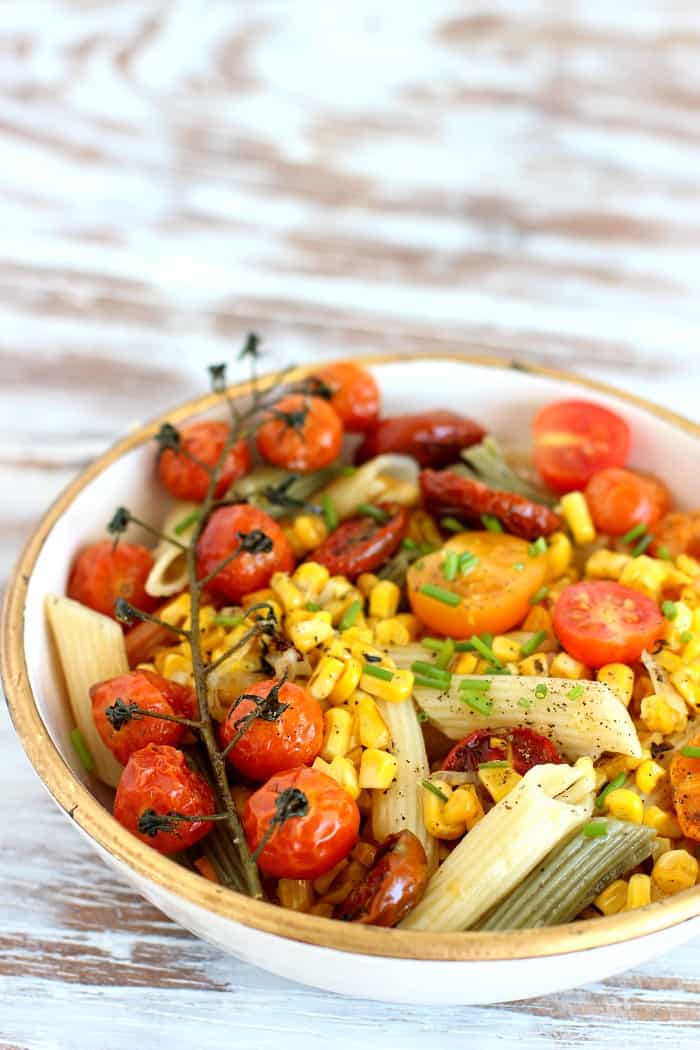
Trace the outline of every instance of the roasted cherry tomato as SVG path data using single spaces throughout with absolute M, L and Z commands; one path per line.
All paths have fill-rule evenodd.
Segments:
M 347 898 L 336 908 L 335 917 L 347 921 L 390 927 L 396 926 L 420 900 L 425 890 L 428 879 L 428 865 L 424 848 L 417 836 L 407 830 L 388 836 L 379 847 L 374 863 L 360 883 L 356 884 Z
M 612 411 L 591 402 L 572 400 L 554 403 L 541 410 L 534 419 L 534 460 L 536 468 L 550 487 L 560 493 L 583 488 L 594 474 L 606 468 L 624 466 L 629 453 L 631 439 L 629 429 L 625 421 Z
M 670 765 L 670 779 L 675 810 L 683 834 L 694 841 L 700 841 L 700 758 L 684 757 L 679 750 L 675 752 Z M 687 745 L 697 748 L 700 747 L 700 734 L 687 741 Z
M 268 462 L 292 471 L 309 472 L 329 465 L 337 459 L 342 446 L 343 426 L 340 417 L 330 403 L 320 397 L 292 394 L 279 401 L 269 412 L 257 431 L 256 439 L 259 452 Z
M 535 766 L 541 764 L 558 764 L 562 761 L 555 747 L 549 739 L 531 729 L 525 728 L 511 728 L 513 729 L 476 730 L 455 745 L 443 760 L 442 768 L 446 770 L 476 772 L 481 763 L 507 759 L 512 765 L 516 772 L 522 775 Z M 493 740 L 503 740 L 506 744 L 506 750 L 492 745 Z
M 338 783 L 324 773 L 302 766 L 274 776 L 248 799 L 243 816 L 243 826 L 250 851 L 255 851 L 279 815 L 280 796 L 291 788 L 301 792 L 307 801 L 307 812 L 302 816 L 291 817 L 273 828 L 266 844 L 259 854 L 258 863 L 263 873 L 278 878 L 315 879 L 328 871 L 345 858 L 357 841 L 360 818 L 356 803 Z
M 370 572 L 382 565 L 397 549 L 408 524 L 408 512 L 401 509 L 384 523 L 380 523 L 368 516 L 353 517 L 343 523 L 317 548 L 310 553 L 310 560 L 325 565 L 331 575 L 343 575 L 353 578 L 364 572 Z
M 141 545 L 119 542 L 115 548 L 112 541 L 105 540 L 88 547 L 79 553 L 73 565 L 67 587 L 67 596 L 105 615 L 114 617 L 114 604 L 121 597 L 142 611 L 151 612 L 155 607 L 158 601 L 146 593 L 145 585 L 153 565 L 152 553 Z
M 700 560 L 700 511 L 694 512 L 671 512 L 661 519 L 654 530 L 654 540 L 649 549 L 650 554 L 656 555 L 663 553 L 675 559 L 679 554 L 686 554 Z
M 311 764 L 320 751 L 323 742 L 324 726 L 323 712 L 319 703 L 305 688 L 293 683 L 270 679 L 253 685 L 230 709 L 220 729 L 221 744 L 224 748 L 243 730 L 238 742 L 226 755 L 231 765 L 244 775 L 254 780 L 266 780 L 273 775 L 304 764 Z M 251 719 L 257 709 L 257 716 Z
M 596 527 L 599 532 L 614 536 L 623 535 L 635 526 L 642 523 L 652 529 L 669 508 L 670 498 L 667 487 L 659 479 L 620 468 L 610 468 L 598 472 L 589 481 L 585 490 L 586 500 Z
M 221 562 L 238 548 L 243 548 L 207 585 L 211 590 L 234 602 L 251 592 L 265 587 L 275 571 L 289 572 L 294 568 L 294 556 L 290 545 L 280 526 L 264 512 L 243 504 L 217 508 L 209 518 L 200 537 L 197 549 L 198 574 L 200 579 L 210 574 Z
M 177 723 L 157 718 L 151 718 L 136 714 L 130 717 L 124 712 L 123 724 L 118 728 L 108 719 L 106 711 L 120 699 L 124 705 L 135 705 L 139 708 L 159 714 L 193 719 L 196 711 L 196 696 L 191 688 L 173 682 L 147 670 L 136 670 L 93 685 L 90 690 L 93 718 L 97 729 L 104 742 L 111 750 L 119 762 L 125 764 L 133 753 L 150 743 L 177 746 L 185 731 L 185 727 Z
M 420 477 L 421 491 L 426 509 L 439 516 L 456 516 L 470 524 L 479 525 L 483 516 L 495 517 L 509 534 L 533 541 L 540 536 L 548 536 L 562 527 L 562 519 L 546 506 L 515 493 L 493 489 L 479 481 L 468 478 L 452 471 L 422 470 Z
M 379 416 L 380 400 L 379 388 L 372 374 L 366 368 L 349 361 L 329 364 L 317 373 L 317 377 L 331 392 L 330 402 L 348 431 L 365 433 L 373 428 Z
M 529 600 L 543 584 L 547 573 L 546 554 L 529 555 L 529 546 L 524 540 L 504 534 L 488 532 L 465 532 L 454 537 L 440 550 L 421 558 L 409 567 L 407 576 L 408 594 L 413 611 L 432 631 L 456 638 L 465 638 L 485 632 L 502 633 L 520 624 L 530 609 Z M 461 568 L 457 568 L 453 579 L 446 579 L 446 569 L 453 553 L 462 555 Z M 453 596 L 450 602 L 425 591 L 425 586 Z
M 597 668 L 609 663 L 631 663 L 639 659 L 643 650 L 651 647 L 664 635 L 664 621 L 657 603 L 638 591 L 610 581 L 581 581 L 565 588 L 556 603 L 553 614 L 555 632 L 565 650 L 572 656 L 592 668 Z
M 480 441 L 485 433 L 482 427 L 473 421 L 450 411 L 436 410 L 419 414 L 398 416 L 381 420 L 376 427 L 365 439 L 356 454 L 356 462 L 361 463 L 383 453 L 401 453 L 413 457 L 423 467 L 440 467 L 448 465 L 458 459 L 461 450 Z
M 180 431 L 181 446 L 184 452 L 177 453 L 167 449 L 159 456 L 158 471 L 160 480 L 169 493 L 177 499 L 197 502 L 205 499 L 210 481 L 210 475 L 204 466 L 200 466 L 192 457 L 209 467 L 215 466 L 229 437 L 230 429 L 228 424 L 220 421 L 201 421 L 186 425 Z M 221 470 L 215 493 L 219 497 L 225 494 L 233 482 L 249 472 L 251 463 L 249 447 L 245 440 L 239 440 L 233 444 L 227 455 Z
M 125 827 L 144 842 L 164 854 L 171 854 L 188 848 L 208 833 L 213 826 L 211 820 L 179 821 L 171 817 L 164 830 L 156 830 L 155 821 L 150 822 L 153 834 L 138 829 L 142 817 L 145 822 L 151 813 L 164 819 L 175 813 L 187 817 L 212 815 L 215 811 L 215 802 L 211 789 L 203 777 L 189 768 L 182 752 L 170 746 L 150 744 L 130 756 L 118 784 L 114 804 L 114 817 Z

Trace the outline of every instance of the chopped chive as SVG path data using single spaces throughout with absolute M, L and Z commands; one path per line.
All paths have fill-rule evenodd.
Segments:
M 529 600 L 531 605 L 535 605 L 545 600 L 549 594 L 549 589 L 546 585 L 541 587 L 531 596 Z
M 626 773 L 620 773 L 606 785 L 596 798 L 595 803 L 596 808 L 601 809 L 603 808 L 606 798 L 611 792 L 620 788 L 626 783 L 627 777 Z
M 459 684 L 459 689 L 465 689 L 476 692 L 487 692 L 491 685 L 491 683 L 488 679 L 468 678 L 463 678 Z
M 365 503 L 361 503 L 357 508 L 357 513 L 374 519 L 377 523 L 384 524 L 389 520 L 389 515 L 382 509 L 371 504 Z
M 532 706 L 533 700 L 527 697 L 521 697 L 517 702 L 520 707 L 524 709 L 528 709 Z
M 479 769 L 502 768 L 509 768 L 510 764 L 507 760 L 491 760 L 483 763 L 479 763 Z
M 490 647 L 493 641 L 493 635 L 487 632 L 485 632 L 478 636 L 471 636 L 471 638 L 457 642 L 455 648 L 455 652 L 474 651 L 475 647 L 473 643 L 473 638 L 476 637 L 480 638 L 483 643 Z
M 465 527 L 457 518 L 448 516 L 440 519 L 440 525 L 444 530 L 457 533 L 465 531 Z
M 368 663 L 365 663 L 362 670 L 363 674 L 386 681 L 391 681 L 394 676 L 394 672 L 388 669 Z
M 441 587 L 427 583 L 421 586 L 420 591 L 423 594 L 451 607 L 456 607 L 460 605 L 462 600 L 460 596 Z
M 440 653 L 444 645 L 444 640 L 438 639 L 431 637 L 424 637 L 420 644 L 426 649 Z
M 666 560 L 668 561 L 672 560 L 671 554 L 668 547 L 665 545 L 663 545 L 658 548 L 657 553 L 657 557 L 662 560 Z
M 438 654 L 435 662 L 435 666 L 444 670 L 447 669 L 454 655 L 455 649 L 455 642 L 451 639 L 447 639 L 444 644 L 441 651 Z
M 213 619 L 213 624 L 229 627 L 235 627 L 240 625 L 243 621 L 244 617 L 240 615 L 235 615 L 217 614 Z
M 456 578 L 459 565 L 459 555 L 454 551 L 449 551 L 446 555 L 445 559 L 442 565 L 442 571 L 445 579 L 451 582 Z
M 651 543 L 653 539 L 653 535 L 646 534 L 632 550 L 631 553 L 633 557 L 637 557 L 643 554 L 644 552 Z
M 536 557 L 540 554 L 546 553 L 547 549 L 547 544 L 544 537 L 540 537 L 528 545 L 528 555 L 531 557 Z
M 520 561 L 513 563 L 513 564 L 512 568 L 516 571 L 523 571 L 525 568 L 525 563 L 521 561 Z
M 448 796 L 436 785 L 429 780 L 425 779 L 421 782 L 424 789 L 430 792 L 444 802 L 448 802 Z
M 468 706 L 479 713 L 486 715 L 490 714 L 493 708 L 493 700 L 485 696 L 479 692 L 472 692 L 465 690 L 460 690 L 459 699 Z
M 522 656 L 526 657 L 533 654 L 538 647 L 548 638 L 548 631 L 542 630 L 535 634 L 521 646 L 521 652 Z
M 339 476 L 345 476 L 345 477 L 354 475 L 357 471 L 358 467 L 351 465 L 344 465 L 339 468 L 338 471 Z
M 420 660 L 416 660 L 411 665 L 411 671 L 422 676 L 449 684 L 451 677 L 449 672 L 440 668 L 435 664 Z
M 678 607 L 676 602 L 669 600 L 664 600 L 661 606 L 662 612 L 667 620 L 672 621 L 678 616 Z
M 419 723 L 422 724 L 429 720 L 428 715 L 421 709 L 417 709 L 416 716 Z
M 321 506 L 324 519 L 329 532 L 334 531 L 338 526 L 338 517 L 336 509 L 329 495 L 325 492 L 321 497 Z
M 690 642 L 693 638 L 693 632 L 689 630 L 685 630 L 680 635 L 680 640 L 682 644 L 686 644 Z
M 432 553 L 438 549 L 432 545 L 428 543 L 420 543 L 420 554 L 424 555 Z
M 498 518 L 493 515 L 483 514 L 481 517 L 481 522 L 488 531 L 496 533 L 503 533 L 503 527 Z
M 173 532 L 177 537 L 183 534 L 188 528 L 199 520 L 201 516 L 201 512 L 198 510 L 193 510 L 191 513 L 179 521 L 173 528 Z
M 312 601 L 305 602 L 305 610 L 311 612 L 318 612 L 322 610 L 322 606 L 317 603 Z
M 339 629 L 343 631 L 352 627 L 357 620 L 362 610 L 362 600 L 356 599 L 347 607 L 339 623 Z
M 92 772 L 95 767 L 95 762 L 83 734 L 80 729 L 76 727 L 71 731 L 70 736 L 71 742 L 76 753 L 84 769 L 88 772 Z
M 419 550 L 419 544 L 414 540 L 409 537 L 402 539 L 402 546 L 404 549 L 415 550 Z
M 570 689 L 566 694 L 568 699 L 574 701 L 580 698 L 584 692 L 584 686 L 579 684 Z
M 623 543 L 629 544 L 643 535 L 646 531 L 647 527 L 643 521 L 634 526 L 620 538 Z
M 467 551 L 459 555 L 458 570 L 459 575 L 465 575 L 472 571 L 478 565 L 479 561 L 478 557 L 471 552 Z
M 535 696 L 539 699 L 543 699 L 547 696 L 548 690 L 547 686 L 543 683 L 539 683 L 535 688 Z
M 680 753 L 683 757 L 690 758 L 700 758 L 700 747 L 690 745 L 686 745 L 681 749 Z
M 502 668 L 503 666 L 502 662 L 496 657 L 490 645 L 485 643 L 479 636 L 475 635 L 470 639 L 476 651 L 496 668 Z
M 506 667 L 502 665 L 495 666 L 497 665 L 490 664 L 487 670 L 489 675 L 509 675 L 513 672 Z
M 596 820 L 585 824 L 582 829 L 583 835 L 588 838 L 607 837 L 608 833 L 608 826 L 606 821 L 600 820 Z
M 446 691 L 449 687 L 449 683 L 441 679 L 421 675 L 414 672 L 414 685 L 425 687 L 441 691 Z

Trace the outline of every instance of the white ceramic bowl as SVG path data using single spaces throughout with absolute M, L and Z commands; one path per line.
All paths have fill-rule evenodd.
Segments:
M 370 928 L 294 913 L 223 889 L 176 865 L 130 835 L 110 816 L 108 793 L 85 777 L 68 741 L 71 722 L 43 617 L 44 594 L 63 591 L 73 554 L 88 539 L 99 537 L 113 508 L 121 503 L 151 520 L 163 512 L 165 501 L 152 483 L 154 450 L 151 438 L 165 417 L 178 423 L 193 415 L 213 411 L 214 398 L 208 397 L 187 404 L 120 442 L 75 480 L 41 520 L 22 557 L 6 594 L 2 630 L 2 667 L 11 716 L 27 754 L 51 795 L 109 865 L 172 919 L 227 952 L 283 976 L 335 992 L 397 1002 L 467 1004 L 507 1001 L 548 993 L 606 977 L 654 956 L 700 932 L 700 887 L 637 911 L 543 930 L 496 933 L 431 934 Z M 589 397 L 620 412 L 630 422 L 634 437 L 632 463 L 665 477 L 678 501 L 693 499 L 693 481 L 700 466 L 700 428 L 636 398 L 568 375 L 480 358 L 455 357 L 405 358 L 395 356 L 367 360 L 381 385 L 385 414 L 447 407 L 473 416 L 510 445 L 530 445 L 529 423 L 539 406 L 564 397 Z

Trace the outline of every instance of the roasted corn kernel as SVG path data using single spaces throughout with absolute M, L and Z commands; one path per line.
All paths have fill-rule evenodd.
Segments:
M 408 645 L 412 639 L 411 634 L 405 624 L 400 620 L 398 616 L 394 616 L 380 621 L 374 624 L 374 639 L 378 646 L 401 646 Z
M 309 614 L 309 619 L 300 619 L 286 627 L 288 635 L 295 647 L 302 653 L 306 654 L 335 634 L 332 624 L 323 618 L 323 613 Z
M 350 748 L 350 743 L 353 724 L 353 716 L 348 710 L 338 707 L 331 707 L 324 714 L 324 736 L 320 755 L 325 761 L 330 762 L 337 756 L 345 756 Z
M 328 775 L 344 788 L 353 799 L 357 799 L 360 792 L 358 775 L 356 767 L 348 756 L 337 756 L 329 763 L 320 757 L 314 759 L 313 768 Z
M 396 775 L 398 764 L 397 758 L 386 751 L 374 748 L 366 748 L 362 754 L 359 776 L 359 784 L 360 788 L 385 790 L 390 786 Z
M 316 562 L 308 561 L 297 566 L 292 578 L 295 584 L 304 594 L 307 599 L 317 598 L 329 582 L 330 574 L 326 567 Z
M 359 733 L 360 741 L 363 747 L 384 750 L 389 748 L 391 744 L 391 735 L 387 726 L 382 718 L 376 703 L 370 695 L 362 695 L 357 704 L 356 711 L 359 727 Z
M 500 802 L 523 778 L 511 767 L 505 768 L 493 768 L 479 769 L 478 773 L 479 779 L 496 803 Z
M 585 574 L 588 578 L 618 580 L 625 567 L 632 560 L 630 555 L 605 549 L 601 549 L 594 552 L 588 559 L 585 566 Z
M 666 696 L 651 695 L 641 699 L 640 712 L 641 719 L 647 729 L 651 731 L 658 731 L 666 735 L 675 732 L 684 730 L 687 724 L 687 713 L 682 700 L 678 697 L 678 705 L 672 704 Z
M 700 709 L 700 665 L 685 666 L 680 668 L 671 674 L 671 681 L 673 685 L 690 707 L 694 710 Z
M 549 661 L 545 653 L 535 653 L 519 661 L 518 666 L 518 673 L 522 675 L 531 676 L 547 676 L 549 673 Z
M 459 786 L 453 790 L 446 803 L 444 803 L 443 818 L 448 825 L 465 825 L 467 831 L 471 830 L 474 826 L 484 815 L 484 810 L 475 787 L 469 784 Z
M 390 681 L 363 673 L 360 680 L 360 688 L 371 695 L 380 699 L 391 702 L 401 702 L 407 700 L 412 695 L 414 680 L 413 674 L 410 670 L 402 669 L 394 669 Z
M 630 877 L 628 884 L 627 893 L 626 910 L 630 910 L 648 905 L 651 901 L 651 880 L 648 875 L 640 874 L 635 874 Z
M 697 879 L 699 866 L 696 858 L 683 849 L 675 849 L 664 853 L 657 859 L 652 872 L 652 878 L 659 888 L 666 894 L 673 894 L 689 888 L 695 885 Z
M 658 835 L 674 839 L 680 838 L 682 834 L 680 826 L 674 814 L 662 809 L 656 805 L 644 806 L 643 823 L 655 829 Z
M 578 680 L 590 678 L 590 670 L 584 664 L 565 653 L 566 652 L 561 652 L 556 654 L 549 668 L 549 675 L 558 678 L 563 678 L 571 680 Z
M 521 645 L 516 641 L 504 635 L 493 637 L 492 646 L 492 650 L 497 659 L 504 663 L 519 660 L 521 655 Z
M 605 807 L 610 814 L 617 819 L 634 823 L 643 823 L 644 806 L 641 798 L 632 789 L 620 788 L 609 793 L 605 799 Z
M 354 657 L 349 657 L 344 661 L 342 673 L 335 683 L 331 692 L 329 698 L 333 704 L 341 704 L 346 702 L 356 690 L 360 680 L 362 671 L 362 665 L 360 661 Z
M 469 675 L 474 673 L 478 663 L 478 658 L 475 653 L 466 652 L 457 654 L 457 658 L 453 669 L 453 673 L 459 675 Z
M 644 794 L 649 794 L 654 790 L 658 783 L 666 774 L 665 769 L 653 759 L 649 758 L 642 762 L 636 771 L 635 778 L 635 782 L 638 789 Z
M 624 879 L 617 879 L 605 888 L 596 898 L 594 903 L 599 910 L 604 916 L 616 914 L 623 910 L 627 902 L 628 884 Z
M 641 592 L 657 601 L 667 577 L 667 570 L 663 562 L 645 555 L 641 555 L 630 560 L 622 571 L 618 579 L 620 584 Z
M 573 551 L 571 542 L 566 533 L 560 531 L 552 534 L 549 538 L 547 552 L 547 578 L 552 581 L 563 575 L 568 569 L 571 564 Z
M 333 656 L 323 655 L 316 666 L 308 684 L 308 689 L 312 696 L 319 700 L 328 698 L 345 671 L 345 662 Z
M 390 580 L 380 580 L 371 590 L 369 596 L 369 612 L 371 616 L 382 619 L 387 619 L 394 616 L 397 612 L 401 596 L 401 592 L 398 586 Z
M 596 537 L 596 532 L 584 494 L 579 491 L 565 493 L 560 500 L 561 512 L 577 544 L 581 545 L 592 542 Z
M 453 794 L 452 788 L 445 781 L 435 779 L 430 782 L 433 790 L 423 785 L 423 815 L 425 827 L 429 834 L 441 839 L 452 840 L 462 837 L 466 831 L 466 822 L 461 819 L 451 822 L 445 819 L 445 808 Z
M 379 577 L 372 573 L 362 573 L 357 577 L 356 586 L 364 597 L 368 598 L 376 585 L 380 582 Z
M 634 687 L 634 672 L 628 665 L 620 663 L 610 663 L 599 668 L 596 675 L 598 681 L 607 685 L 623 704 L 627 707 L 631 701 Z
M 320 546 L 328 536 L 328 530 L 322 516 L 314 514 L 303 514 L 297 516 L 290 528 L 292 544 L 296 553 L 301 554 L 306 553 Z

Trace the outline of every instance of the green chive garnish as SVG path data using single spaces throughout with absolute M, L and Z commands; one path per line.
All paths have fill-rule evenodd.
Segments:
M 456 578 L 459 565 L 459 556 L 457 552 L 453 551 L 449 551 L 446 555 L 445 559 L 442 565 L 442 569 L 445 579 L 451 582 Z
M 668 547 L 665 545 L 658 547 L 657 556 L 660 559 L 669 561 L 672 560 L 671 554 Z
M 479 636 L 475 635 L 470 639 L 475 650 L 495 667 L 498 668 L 502 668 L 503 666 L 502 662 L 498 659 L 489 644 L 487 645 Z
M 435 666 L 444 670 L 447 669 L 454 655 L 455 649 L 455 642 L 451 639 L 447 639 L 444 644 L 441 651 L 438 654 L 435 662 Z
M 459 555 L 458 570 L 459 575 L 465 575 L 472 571 L 478 565 L 479 561 L 478 557 L 471 552 L 467 551 Z
M 491 683 L 488 679 L 470 678 L 462 678 L 459 683 L 459 688 L 475 692 L 487 692 L 490 687 Z
M 617 789 L 623 787 L 627 779 L 627 775 L 624 773 L 620 773 L 606 785 L 596 798 L 595 803 L 596 808 L 602 809 L 608 794 Z
M 680 635 L 680 640 L 682 644 L 686 644 L 690 642 L 693 638 L 693 632 L 689 630 L 685 630 Z
M 173 533 L 177 536 L 179 536 L 200 519 L 201 513 L 199 510 L 193 510 L 191 513 L 182 519 L 173 527 Z
M 488 531 L 496 533 L 503 533 L 503 527 L 498 518 L 493 515 L 485 514 L 481 516 L 481 520 L 484 526 Z
M 479 764 L 479 769 L 502 768 L 508 768 L 511 764 L 506 760 L 493 760 L 485 762 Z
M 80 729 L 76 727 L 71 731 L 70 736 L 72 745 L 82 765 L 86 772 L 92 772 L 95 767 L 95 762 L 92 754 Z
M 529 600 L 531 605 L 535 605 L 541 602 L 546 599 L 549 593 L 549 588 L 545 585 L 540 588 L 533 594 Z
M 311 612 L 318 612 L 322 610 L 322 606 L 315 602 L 310 601 L 305 604 L 305 610 Z
M 477 712 L 484 715 L 490 714 L 493 708 L 493 700 L 478 692 L 470 692 L 466 690 L 460 690 L 459 697 L 462 702 Z
M 428 780 L 426 778 L 421 782 L 424 789 L 430 792 L 444 802 L 448 802 L 448 797 L 439 787 Z
M 490 647 L 493 641 L 493 635 L 486 632 L 478 636 L 473 636 L 469 639 L 456 642 L 455 651 L 457 652 L 474 651 L 475 647 L 472 640 L 476 637 L 481 639 L 484 644 Z
M 414 673 L 414 685 L 441 691 L 446 691 L 449 687 L 449 681 L 447 684 L 441 679 L 419 675 Z
M 440 653 L 444 645 L 444 640 L 426 636 L 422 639 L 420 644 L 426 649 Z
M 386 681 L 390 681 L 393 679 L 394 675 L 393 671 L 370 663 L 365 663 L 362 670 L 364 674 Z
M 357 513 L 374 519 L 377 523 L 384 524 L 389 520 L 389 515 L 382 509 L 371 504 L 363 503 L 357 506 Z
M 653 535 L 646 534 L 633 549 L 631 553 L 633 557 L 637 557 L 643 554 L 644 552 L 651 543 L 653 539 Z
M 361 600 L 357 599 L 352 602 L 345 611 L 339 623 L 339 629 L 343 631 L 352 627 L 358 618 L 362 610 L 362 604 Z
M 608 833 L 608 829 L 607 822 L 600 820 L 587 823 L 583 826 L 582 831 L 584 836 L 590 838 L 603 837 L 607 837 Z
M 457 518 L 448 516 L 441 519 L 440 524 L 443 530 L 457 533 L 465 531 L 465 527 Z
M 339 476 L 345 476 L 345 477 L 354 475 L 357 471 L 358 467 L 351 465 L 344 465 L 339 468 L 338 471 Z
M 512 568 L 516 571 L 523 571 L 525 568 L 525 563 L 521 561 L 520 561 L 513 563 L 513 564 Z
M 243 621 L 245 617 L 238 615 L 239 616 L 222 614 L 217 614 L 213 619 L 213 624 L 229 627 L 235 627 L 240 625 Z
M 542 630 L 535 634 L 521 646 L 521 652 L 522 656 L 526 657 L 533 654 L 538 647 L 548 638 L 548 631 Z
M 329 532 L 334 531 L 338 526 L 338 516 L 334 505 L 329 495 L 325 492 L 321 497 L 321 506 L 324 519 Z
M 524 709 L 529 709 L 532 705 L 533 702 L 531 698 L 521 697 L 517 702 L 520 707 Z
M 528 545 L 528 555 L 531 557 L 536 557 L 547 552 L 547 544 L 544 537 L 540 537 Z
M 411 665 L 411 671 L 415 674 L 421 675 L 427 678 L 442 682 L 447 685 L 451 681 L 451 676 L 449 672 L 429 662 L 420 660 L 416 660 Z
M 584 687 L 579 684 L 568 691 L 566 695 L 570 700 L 574 701 L 578 699 L 583 695 L 584 691 Z
M 535 688 L 535 696 L 539 699 L 543 699 L 547 696 L 548 690 L 547 686 L 543 683 L 539 683 Z
M 419 550 L 419 545 L 416 541 L 412 539 L 407 537 L 402 540 L 402 546 L 404 549 L 415 550 Z
M 683 757 L 690 758 L 700 758 L 700 747 L 696 746 L 686 745 L 681 749 L 680 753 Z
M 664 600 L 661 606 L 662 612 L 667 620 L 672 621 L 678 616 L 678 607 L 676 602 L 669 600 Z
M 427 583 L 421 586 L 420 591 L 423 594 L 451 607 L 456 607 L 460 605 L 462 600 L 460 596 L 441 587 Z
M 621 537 L 622 542 L 628 544 L 637 539 L 645 533 L 647 527 L 644 522 L 640 522 Z

